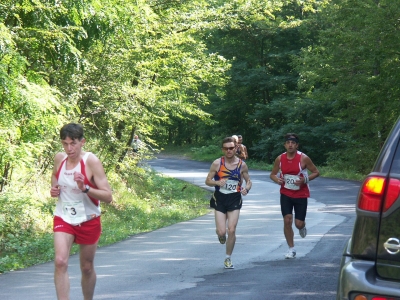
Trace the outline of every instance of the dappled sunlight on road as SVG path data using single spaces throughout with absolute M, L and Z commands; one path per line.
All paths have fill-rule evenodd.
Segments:
M 341 200 L 327 201 L 326 197 L 342 192 L 344 197 L 352 197 L 348 191 L 327 180 L 326 189 L 333 191 L 328 196 L 323 192 L 312 192 L 313 198 L 309 198 L 306 224 L 308 232 L 306 238 L 301 238 L 297 229 L 293 226 L 295 247 L 297 252 L 296 260 L 285 260 L 284 255 L 288 248 L 283 232 L 283 218 L 281 214 L 279 186 L 271 182 L 265 172 L 259 171 L 252 176 L 253 186 L 249 194 L 243 197 L 243 205 L 236 231 L 236 240 L 235 249 L 232 257 L 236 273 L 247 274 L 234 281 L 227 281 L 233 270 L 224 270 L 223 264 L 226 246 L 219 243 L 215 230 L 214 210 L 210 209 L 208 213 L 201 217 L 130 237 L 126 240 L 104 247 L 98 248 L 95 260 L 97 276 L 96 299 L 171 299 L 167 297 L 175 292 L 185 297 L 192 287 L 197 294 L 199 285 L 205 280 L 206 289 L 198 293 L 205 298 L 228 299 L 233 288 L 236 299 L 251 299 L 253 288 L 261 289 L 268 283 L 268 299 L 285 299 L 294 298 L 303 299 L 312 298 L 331 299 L 334 295 L 330 292 L 307 292 L 303 283 L 315 276 L 321 277 L 331 275 L 324 273 L 318 274 L 316 270 L 336 268 L 336 264 L 332 261 L 327 262 L 313 261 L 311 265 L 315 270 L 307 269 L 308 273 L 303 275 L 305 261 L 311 261 L 310 254 L 316 246 L 328 240 L 340 243 L 348 236 L 337 229 L 340 224 L 349 219 L 344 213 L 354 213 L 355 204 L 341 204 Z M 26 296 L 33 291 L 39 300 L 54 299 L 53 262 L 45 265 L 19 271 L 25 280 L 15 280 L 19 284 L 11 289 L 9 295 L 17 294 L 23 289 Z M 179 170 L 174 171 L 160 167 L 156 169 L 165 174 L 200 186 L 211 192 L 214 188 L 205 186 L 205 180 L 208 170 L 203 168 L 190 172 L 182 163 Z M 78 254 L 70 257 L 71 295 L 81 295 L 80 284 L 81 273 Z M 285 280 L 274 275 L 282 272 L 282 268 L 287 268 L 286 277 L 290 273 L 295 273 L 296 280 L 283 288 L 279 284 Z M 262 277 L 252 277 L 256 266 L 262 269 L 256 274 Z M 0 288 L 7 287 L 6 281 L 0 282 Z M 8 279 L 16 274 L 6 274 Z M 332 277 L 325 280 L 332 281 Z

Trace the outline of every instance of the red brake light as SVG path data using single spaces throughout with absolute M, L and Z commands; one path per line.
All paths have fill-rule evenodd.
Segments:
M 363 186 L 362 186 L 359 198 L 358 206 L 360 209 L 375 212 L 379 212 L 381 208 L 382 201 L 385 184 L 385 178 L 381 177 L 368 177 L 364 182 Z
M 386 195 L 385 200 L 383 211 L 385 212 L 386 211 L 390 208 L 397 199 L 399 197 L 400 189 L 400 180 L 391 178 L 393 179 L 391 179 L 389 180 L 388 187 Z
M 372 296 L 371 300 L 394 300 L 396 299 L 392 297 L 380 296 Z M 356 300 L 365 300 L 369 299 L 369 297 L 367 298 L 368 295 L 364 294 L 360 294 L 358 295 L 353 299 Z

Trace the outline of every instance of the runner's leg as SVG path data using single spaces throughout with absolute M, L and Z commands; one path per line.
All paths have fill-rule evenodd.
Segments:
M 68 270 L 68 262 L 71 248 L 74 240 L 74 236 L 70 234 L 63 232 L 54 232 L 54 238 L 55 258 L 54 265 L 55 263 L 54 279 L 57 296 L 57 300 L 69 300 L 70 284 Z
M 226 225 L 227 215 L 219 211 L 215 210 L 215 219 L 217 235 L 220 236 L 225 236 L 226 234 Z
M 300 198 L 295 200 L 297 201 L 296 202 L 294 206 L 295 216 L 295 225 L 297 229 L 302 229 L 305 225 L 306 212 L 307 212 L 308 199 L 306 198 Z
M 293 216 L 292 214 L 288 214 L 283 217 L 284 223 L 284 233 L 287 243 L 289 247 L 294 247 L 294 234 L 292 226 L 293 222 Z
M 97 247 L 97 243 L 90 245 L 80 245 L 80 264 L 82 276 L 81 282 L 83 295 L 84 295 L 84 300 L 93 300 L 94 291 L 96 283 L 96 274 L 94 268 L 94 259 Z
M 227 212 L 228 222 L 228 238 L 226 244 L 226 255 L 231 255 L 233 251 L 235 245 L 236 237 L 236 228 L 238 221 L 240 212 L 240 208 L 236 210 Z
M 294 245 L 294 233 L 292 228 L 293 220 L 293 203 L 291 198 L 283 194 L 281 194 L 280 199 L 281 210 L 283 218 L 284 224 L 284 233 L 287 243 L 290 248 L 295 246 Z

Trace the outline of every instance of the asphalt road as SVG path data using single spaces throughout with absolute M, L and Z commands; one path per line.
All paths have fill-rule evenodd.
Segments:
M 359 182 L 332 179 L 320 177 L 311 182 L 311 196 L 306 220 L 308 232 L 308 236 L 302 240 L 295 229 L 296 259 L 285 260 L 284 255 L 288 249 L 283 234 L 283 225 L 279 204 L 279 186 L 269 181 L 269 172 L 249 170 L 254 185 L 250 194 L 245 197 L 237 230 L 237 240 L 232 259 L 235 266 L 234 270 L 222 269 L 226 246 L 218 244 L 212 211 L 205 216 L 148 233 L 134 236 L 122 242 L 98 249 L 95 260 L 97 276 L 95 299 L 209 299 L 278 299 L 335 299 L 339 264 L 343 248 L 352 231 L 355 214 L 354 205 L 359 186 Z M 0 299 L 15 300 L 25 299 L 34 300 L 56 299 L 53 281 L 53 263 L 51 262 L 25 269 L 0 275 Z M 206 188 L 204 181 L 211 163 L 205 163 L 161 157 L 148 163 L 157 171 Z M 70 260 L 71 300 L 81 299 L 79 261 L 78 255 L 73 255 Z

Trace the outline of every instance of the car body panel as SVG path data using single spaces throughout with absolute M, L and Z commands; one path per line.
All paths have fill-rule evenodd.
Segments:
M 357 198 L 356 215 L 352 236 L 346 246 L 341 260 L 337 294 L 337 300 L 352 300 L 358 294 L 365 294 L 368 299 L 372 299 L 373 295 L 380 296 L 384 299 L 400 299 L 400 195 L 396 194 L 400 188 L 397 184 L 400 179 L 400 148 L 399 144 L 400 134 L 400 118 L 399 118 L 390 133 L 378 156 L 371 173 L 366 177 L 380 177 L 385 178 L 386 182 L 381 198 L 382 202 L 380 211 L 367 211 L 359 208 L 360 197 Z M 397 200 L 387 211 L 383 211 L 384 201 L 388 195 Z M 395 185 L 387 183 L 392 179 Z M 361 192 L 361 186 L 359 196 Z
M 388 297 L 393 297 L 400 298 L 400 286 L 398 282 L 381 279 L 377 274 L 375 268 L 375 261 L 363 260 L 352 258 L 350 253 L 351 243 L 351 239 L 350 239 L 344 250 L 341 262 L 340 274 L 339 275 L 338 289 L 336 299 L 339 300 L 352 300 L 352 297 L 360 291 L 367 294 L 374 294 L 385 295 Z

